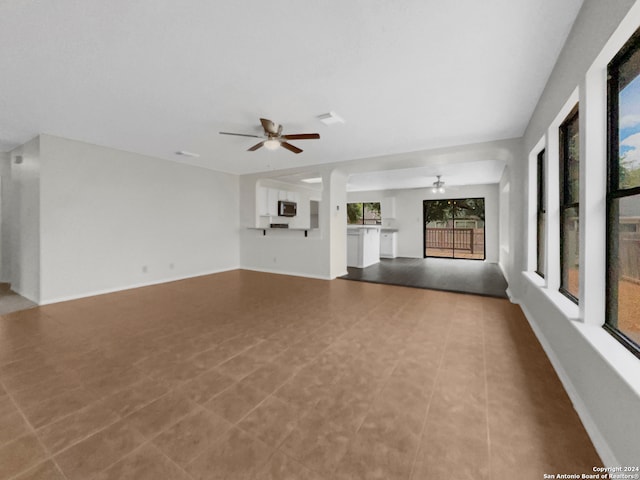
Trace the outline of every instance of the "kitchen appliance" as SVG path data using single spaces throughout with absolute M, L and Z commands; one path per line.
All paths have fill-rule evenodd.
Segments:
M 280 200 L 282 201 L 278 201 L 278 216 L 288 217 L 292 217 L 296 216 L 297 210 L 297 206 L 296 202 L 288 201 L 284 201 Z

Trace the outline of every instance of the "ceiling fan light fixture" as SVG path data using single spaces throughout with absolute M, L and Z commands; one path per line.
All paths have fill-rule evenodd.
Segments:
M 275 150 L 279 148 L 280 146 L 280 141 L 276 139 L 269 139 L 264 142 L 264 147 L 268 150 Z
M 434 193 L 443 193 L 445 192 L 444 185 L 445 184 L 441 179 L 441 175 L 437 175 L 437 181 L 433 182 L 433 186 L 432 191 Z

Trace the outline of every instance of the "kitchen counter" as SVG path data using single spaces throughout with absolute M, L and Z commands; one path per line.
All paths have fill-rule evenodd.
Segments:
M 380 226 L 374 225 L 363 225 L 361 226 L 348 226 L 347 231 L 347 265 L 351 267 L 363 268 L 380 262 Z

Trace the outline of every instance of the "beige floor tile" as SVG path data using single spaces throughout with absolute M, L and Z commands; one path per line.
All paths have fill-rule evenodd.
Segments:
M 15 478 L 15 480 L 66 480 L 56 465 L 50 460 L 48 460 L 32 468 Z
M 539 478 L 547 471 L 585 468 L 600 462 L 561 384 L 520 309 L 507 301 L 441 292 L 342 281 L 328 282 L 240 270 L 71 301 L 0 317 L 0 460 L 0 478 L 21 474 L 32 480 L 61 476 L 20 420 L 17 405 L 69 474 L 65 480 L 88 479 L 98 471 L 106 478 L 182 478 L 181 463 L 199 478 L 326 478 L 406 478 L 412 452 L 416 452 L 413 479 L 486 478 Z M 296 292 L 282 302 L 281 291 Z M 278 443 L 282 451 L 271 456 Z
M 147 379 L 125 388 L 106 397 L 103 402 L 109 408 L 121 416 L 126 416 L 145 406 L 169 392 L 167 387 L 155 380 Z
M 243 382 L 247 385 L 269 393 L 272 393 L 285 383 L 285 382 L 291 378 L 295 371 L 294 367 L 281 365 L 272 363 L 267 363 L 262 366 L 247 376 Z
M 5 387 L 11 392 L 17 392 L 35 387 L 53 377 L 63 376 L 65 374 L 54 366 L 46 364 L 45 365 L 37 369 L 24 372 L 19 372 L 11 376 L 5 375 L 2 377 L 2 381 Z
M 248 386 L 242 383 L 237 383 L 222 392 L 204 404 L 205 407 L 220 416 L 232 423 L 236 423 L 267 397 L 266 393 Z
M 240 354 L 219 365 L 217 368 L 221 373 L 238 381 L 245 377 L 263 365 L 264 365 L 265 361 L 245 354 Z
M 0 446 L 1 446 L 21 436 L 30 432 L 30 429 L 20 412 L 16 411 L 7 415 L 0 417 Z
M 459 431 L 451 434 L 434 435 L 425 430 L 425 435 L 421 444 L 411 479 L 418 480 L 436 478 L 451 478 L 452 475 L 461 480 L 491 480 L 488 443 L 487 437 L 481 439 L 466 436 L 464 431 Z
M 94 395 L 82 388 L 78 388 L 50 398 L 43 398 L 41 402 L 28 405 L 21 405 L 23 411 L 28 420 L 36 429 L 49 424 L 63 417 L 79 410 L 93 403 L 97 399 Z
M 316 383 L 312 380 L 300 379 L 300 377 L 294 377 L 286 382 L 272 394 L 277 397 L 285 401 L 300 410 L 308 410 L 314 407 L 321 397 L 330 383 Z
M 0 447 L 0 480 L 5 480 L 32 467 L 46 458 L 46 453 L 41 444 L 33 434 L 28 434 Z
M 402 454 L 412 456 L 414 455 L 419 443 L 422 425 L 413 424 L 409 422 L 402 411 L 392 410 L 383 405 L 376 405 L 371 408 L 358 430 L 358 437 L 365 441 L 375 444 L 383 445 Z
M 279 452 L 276 452 L 258 473 L 253 478 L 256 480 L 323 480 L 323 477 L 303 466 L 302 464 Z
M 89 479 L 130 453 L 144 442 L 144 437 L 123 421 L 119 421 L 58 454 L 54 459 L 69 480 L 85 480 Z
M 6 415 L 13 414 L 16 410 L 15 404 L 14 404 L 9 395 L 3 394 L 5 395 L 0 395 L 0 418 Z
M 129 424 L 148 439 L 152 438 L 181 419 L 196 408 L 195 404 L 188 400 L 185 396 L 178 392 L 170 391 L 170 392 L 124 418 Z
M 156 437 L 153 441 L 154 445 L 179 465 L 184 466 L 205 450 L 213 446 L 225 433 L 231 429 L 232 424 L 213 413 L 202 408 L 199 408 L 191 413 Z
M 27 409 L 44 400 L 56 397 L 82 387 L 82 383 L 75 377 L 71 375 L 59 375 L 51 377 L 32 387 L 12 393 L 15 400 L 21 407 Z
M 268 361 L 271 360 L 288 348 L 287 344 L 284 342 L 276 340 L 266 340 L 259 343 L 245 351 L 246 355 L 262 360 Z
M 154 447 L 147 444 L 122 459 L 95 477 L 98 480 L 190 480 L 189 475 Z
M 414 458 L 413 453 L 402 453 L 397 450 L 389 448 L 385 445 L 359 438 L 351 442 L 347 451 L 336 466 L 334 479 L 339 480 L 377 479 L 382 480 L 405 480 L 409 478 Z M 427 479 L 432 477 L 423 477 Z
M 98 398 L 106 396 L 130 386 L 145 379 L 147 377 L 136 369 L 130 367 L 126 370 L 96 378 L 90 378 L 85 381 L 85 388 L 94 394 Z
M 300 419 L 300 413 L 295 408 L 274 396 L 268 398 L 252 411 L 238 423 L 238 427 L 267 444 L 274 447 L 279 445 L 284 439 L 295 427 Z
M 229 387 L 234 383 L 233 379 L 221 373 L 216 369 L 212 369 L 202 374 L 187 382 L 180 387 L 180 391 L 188 398 L 193 401 L 201 404 L 205 403 L 213 397 Z
M 52 454 L 54 454 L 62 450 L 117 421 L 120 417 L 110 409 L 105 406 L 104 402 L 98 402 L 92 405 L 39 429 L 37 434 L 43 443 Z
M 204 452 L 188 465 L 186 469 L 195 480 L 242 480 L 254 478 L 256 474 L 266 463 L 273 449 L 236 428 L 233 428 L 214 446 Z
M 311 413 L 301 420 L 280 446 L 282 451 L 314 471 L 329 475 L 333 474 L 339 462 L 347 451 L 350 441 L 353 436 L 352 429 L 339 423 L 329 422 L 320 414 Z

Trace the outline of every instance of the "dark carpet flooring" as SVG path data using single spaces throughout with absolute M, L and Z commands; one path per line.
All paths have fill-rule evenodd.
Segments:
M 508 285 L 500 269 L 497 264 L 474 260 L 428 258 L 424 259 L 403 258 L 381 259 L 380 263 L 364 268 L 348 267 L 348 274 L 339 278 L 350 280 L 387 284 L 482 295 L 503 298 L 507 298 L 506 291 Z

